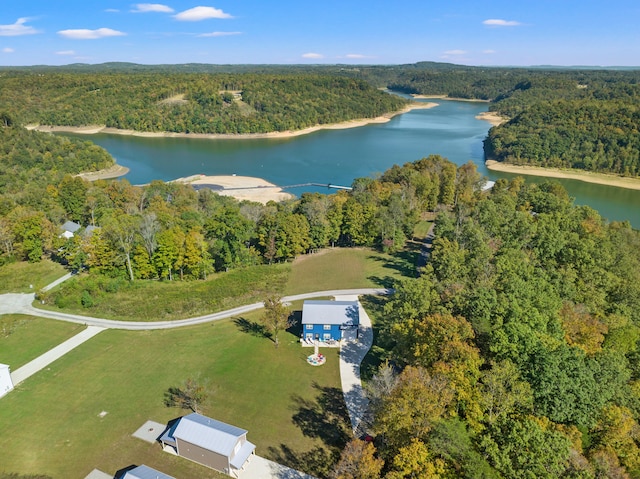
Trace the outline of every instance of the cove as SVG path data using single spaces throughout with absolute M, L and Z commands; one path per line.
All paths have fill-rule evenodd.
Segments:
M 459 165 L 471 160 L 477 164 L 479 172 L 492 180 L 514 177 L 514 175 L 489 171 L 484 165 L 483 141 L 490 127 L 489 123 L 475 118 L 478 114 L 487 110 L 487 103 L 431 99 L 424 100 L 439 103 L 435 108 L 414 110 L 392 118 L 389 122 L 342 130 L 322 130 L 307 135 L 284 139 L 236 139 L 150 138 L 103 134 L 80 137 L 90 140 L 103 147 L 122 165 L 131 169 L 125 177 L 133 184 L 143 184 L 155 180 L 167 181 L 196 174 L 217 175 L 233 174 L 260 177 L 280 186 L 286 186 L 312 182 L 350 186 L 355 178 L 375 176 L 393 165 L 414 161 L 432 154 L 438 154 Z M 586 183 L 575 180 L 554 179 L 562 184 L 579 205 L 587 205 L 599 211 L 602 216 L 612 221 L 629 221 L 634 228 L 640 228 L 640 191 Z M 326 188 L 306 187 L 287 190 L 296 195 L 306 191 L 335 192 Z M 542 182 L 544 178 L 526 176 L 527 182 Z

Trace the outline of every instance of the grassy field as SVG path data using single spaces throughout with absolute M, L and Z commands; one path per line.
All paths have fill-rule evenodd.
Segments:
M 46 259 L 38 263 L 17 262 L 4 265 L 0 267 L 0 294 L 9 293 L 26 293 L 35 292 L 67 273 L 67 271 L 59 264 Z
M 149 281 L 141 280 L 131 283 L 121 278 L 115 279 L 86 274 L 68 280 L 47 296 L 47 308 L 78 314 L 110 319 L 141 321 L 150 321 L 173 320 L 199 316 L 261 301 L 270 293 L 279 293 L 283 290 L 290 271 L 290 264 L 268 265 L 233 270 L 213 275 L 207 281 Z
M 163 396 L 169 387 L 181 385 L 189 376 L 204 382 L 210 394 L 202 413 L 249 430 L 248 439 L 256 444 L 258 454 L 321 477 L 327 472 L 351 432 L 340 386 L 337 349 L 323 350 L 328 359 L 326 366 L 313 368 L 304 361 L 310 350 L 299 347 L 299 329 L 280 334 L 281 347 L 276 350 L 257 324 L 260 311 L 245 316 L 196 327 L 147 332 L 104 331 L 29 379 L 1 400 L 0 419 L 2 460 L 0 470 L 25 474 L 47 474 L 54 478 L 82 478 L 95 467 L 111 474 L 126 466 L 143 463 L 181 479 L 227 477 L 161 451 L 159 445 L 148 444 L 130 435 L 149 419 L 163 423 L 186 413 L 164 405 Z M 202 282 L 138 282 L 130 287 L 119 287 L 102 297 L 96 292 L 97 309 L 74 306 L 77 312 L 105 317 L 154 320 L 183 318 L 262 300 L 267 291 L 289 294 L 318 290 L 380 286 L 390 286 L 395 278 L 415 275 L 416 252 L 410 249 L 392 256 L 365 249 L 334 249 L 298 259 L 292 264 L 233 271 Z M 73 334 L 75 326 L 44 321 L 12 332 L 4 362 L 24 361 L 41 351 Z M 93 286 L 74 279 L 62 290 L 71 304 Z M 367 357 L 364 374 L 370 375 L 384 355 L 379 347 Z M 32 345 L 31 352 L 21 350 L 20 343 Z M 369 307 L 379 312 L 381 307 L 374 301 Z M 23 321 L 18 316 L 2 321 Z
M 23 365 L 86 328 L 82 325 L 22 315 L 1 315 L 0 320 L 0 363 L 9 364 L 12 371 Z
M 297 294 L 317 290 L 381 287 L 390 287 L 394 280 L 404 276 L 413 276 L 415 260 L 410 253 L 404 252 L 391 255 L 364 248 L 338 248 L 323 250 L 319 253 L 301 256 L 294 261 L 285 294 Z
M 347 439 L 348 422 L 340 388 L 337 350 L 324 350 L 328 359 L 324 367 L 312 367 L 304 360 L 311 350 L 301 348 L 296 333 L 283 333 L 279 350 L 254 327 L 258 314 L 191 328 L 149 332 L 106 331 L 91 339 L 21 385 L 3 399 L 0 414 L 2 470 L 27 474 L 44 473 L 56 478 L 82 478 L 95 467 L 111 474 L 126 466 L 143 463 L 179 478 L 222 477 L 205 468 L 162 452 L 159 445 L 148 444 L 130 435 L 148 419 L 165 422 L 185 413 L 163 405 L 164 392 L 170 387 L 181 385 L 186 378 L 195 377 L 207 386 L 209 397 L 203 408 L 205 414 L 249 430 L 248 439 L 256 444 L 258 454 L 316 473 L 329 466 L 336 451 Z

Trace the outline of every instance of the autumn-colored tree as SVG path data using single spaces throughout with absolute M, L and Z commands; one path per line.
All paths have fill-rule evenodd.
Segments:
M 279 348 L 279 339 L 278 337 L 280 332 L 292 326 L 292 319 L 290 310 L 282 302 L 280 296 L 270 296 L 264 300 L 264 312 L 261 318 L 262 322 L 270 333 L 276 348 Z
M 359 439 L 354 439 L 347 443 L 347 444 L 342 452 L 341 457 L 330 474 L 330 479 L 378 479 L 384 464 L 383 460 L 375 456 L 376 450 L 372 442 L 363 441 Z
M 424 440 L 433 427 L 434 423 L 447 415 L 447 408 L 455 397 L 447 379 L 440 375 L 432 375 L 424 368 L 407 366 L 399 377 L 398 384 L 374 412 L 375 418 L 375 428 L 384 439 L 387 449 L 384 454 L 393 453 L 407 444 L 414 437 Z
M 406 446 L 400 448 L 398 452 L 393 458 L 391 471 L 385 475 L 385 479 L 440 479 L 446 477 L 446 464 L 442 459 L 433 457 L 433 455 L 425 443 L 416 438 L 412 438 L 410 443 Z
M 629 471 L 640 469 L 640 449 L 638 445 L 640 441 L 640 426 L 628 408 L 615 405 L 611 405 L 604 408 L 600 418 L 593 431 L 594 443 L 597 447 L 606 448 L 611 448 L 615 453 L 619 459 L 620 463 L 624 465 Z
M 608 332 L 608 326 L 589 313 L 583 305 L 576 305 L 566 302 L 563 305 L 560 311 L 560 316 L 565 334 L 565 339 L 569 345 L 577 346 L 583 350 L 587 355 L 592 355 L 602 350 L 602 345 Z

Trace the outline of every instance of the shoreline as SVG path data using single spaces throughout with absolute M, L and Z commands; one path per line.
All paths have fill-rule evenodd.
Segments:
M 56 132 L 92 135 L 100 133 L 149 138 L 189 138 L 212 139 L 280 139 L 296 137 L 322 130 L 345 129 L 360 127 L 370 124 L 378 124 L 387 122 L 397 115 L 403 114 L 415 109 L 428 109 L 438 106 L 438 103 L 426 102 L 414 102 L 395 112 L 388 113 L 378 117 L 352 120 L 337 123 L 316 125 L 299 130 L 291 130 L 279 132 L 236 134 L 192 133 L 162 132 L 145 132 L 107 127 L 103 125 L 87 125 L 75 127 L 68 126 L 26 125 L 26 129 L 52 133 Z
M 623 188 L 636 190 L 640 190 L 640 178 L 627 178 L 609 174 L 599 173 L 595 173 L 579 170 L 565 170 L 553 168 L 546 168 L 534 166 L 523 166 L 507 164 L 493 160 L 486 160 L 485 165 L 489 170 L 494 171 L 520 175 L 526 175 L 564 179 L 571 179 L 590 183 Z
M 191 176 L 179 178 L 169 181 L 169 184 L 173 182 L 191 185 L 197 189 L 204 188 L 209 188 L 216 193 L 223 196 L 229 196 L 233 197 L 239 201 L 247 200 L 265 204 L 271 201 L 279 202 L 294 198 L 293 194 L 285 192 L 280 187 L 261 178 L 244 176 L 230 175 L 216 175 L 212 176 L 201 174 L 197 174 Z
M 91 182 L 98 180 L 102 180 L 118 178 L 123 176 L 127 174 L 130 170 L 129 168 L 116 163 L 108 168 L 100 170 L 88 172 L 83 172 L 75 175 L 75 176 Z
M 476 99 L 461 98 L 453 97 L 449 97 L 446 95 L 434 95 L 414 94 L 410 94 L 411 98 L 422 99 L 435 99 L 455 101 L 475 102 L 486 103 L 490 103 L 490 100 Z
M 488 112 L 483 112 L 475 116 L 475 118 L 480 120 L 487 121 L 493 126 L 498 126 L 510 120 L 505 117 L 501 116 L 494 112 L 486 111 Z

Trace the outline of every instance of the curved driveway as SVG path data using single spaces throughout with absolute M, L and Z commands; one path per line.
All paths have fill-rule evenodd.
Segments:
M 140 330 L 168 329 L 201 324 L 215 321 L 235 316 L 259 309 L 263 307 L 263 302 L 256 303 L 202 316 L 180 320 L 169 321 L 141 322 L 112 320 L 46 310 L 37 308 L 32 305 L 34 294 L 6 294 L 0 296 L 0 314 L 8 314 L 17 313 L 59 320 L 111 329 Z M 321 291 L 282 297 L 282 302 L 290 302 L 317 297 L 343 295 L 382 295 L 391 293 L 392 289 L 376 288 L 364 288 L 360 289 Z

